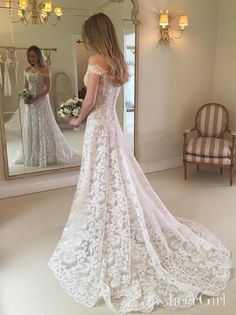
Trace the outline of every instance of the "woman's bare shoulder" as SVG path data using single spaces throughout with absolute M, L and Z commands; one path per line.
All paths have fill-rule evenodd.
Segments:
M 29 72 L 31 70 L 31 66 L 26 66 L 28 67 L 25 67 L 24 71 L 27 72 Z
M 101 67 L 105 70 L 106 70 L 107 64 L 105 56 L 104 56 L 97 54 L 96 55 L 92 55 L 89 59 L 89 64 L 93 65 L 97 65 Z

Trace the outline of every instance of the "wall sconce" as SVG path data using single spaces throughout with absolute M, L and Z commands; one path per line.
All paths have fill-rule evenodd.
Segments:
M 173 16 L 169 15 L 169 13 L 167 9 L 164 13 L 161 9 L 159 14 L 160 20 L 159 18 L 159 23 L 161 34 L 161 38 L 159 41 L 165 41 L 169 43 L 173 42 L 175 40 L 180 39 L 183 35 L 184 32 L 189 24 L 188 23 L 188 18 L 187 16 L 179 15 Z M 179 31 L 180 31 L 179 35 L 175 35 L 174 32 L 173 28 L 170 24 L 174 21 L 176 17 L 179 17 L 179 24 L 178 22 L 179 27 Z

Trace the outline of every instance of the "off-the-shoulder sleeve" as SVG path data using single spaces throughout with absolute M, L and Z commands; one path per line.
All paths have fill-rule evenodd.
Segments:
M 94 74 L 100 75 L 102 76 L 106 71 L 100 66 L 96 64 L 88 64 L 88 72 L 96 73 Z

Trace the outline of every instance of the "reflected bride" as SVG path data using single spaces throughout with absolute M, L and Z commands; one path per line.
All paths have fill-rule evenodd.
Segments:
M 43 57 L 40 49 L 36 46 L 31 46 L 27 51 L 27 58 L 30 66 L 26 68 L 24 72 L 25 76 L 25 89 L 29 91 L 30 97 L 21 99 L 21 103 L 20 110 L 23 106 L 23 111 L 21 111 L 22 133 L 24 157 L 24 164 L 28 166 L 35 166 L 46 167 L 50 164 L 54 164 L 69 163 L 73 161 L 80 160 L 80 155 L 75 150 L 71 148 L 69 144 L 65 138 L 56 122 L 49 99 L 49 92 L 51 88 L 51 75 L 49 69 L 45 67 Z

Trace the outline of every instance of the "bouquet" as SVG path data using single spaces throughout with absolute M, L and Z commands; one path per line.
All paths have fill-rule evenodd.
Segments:
M 22 89 L 24 90 L 21 90 L 18 94 L 21 99 L 25 100 L 29 100 L 34 98 L 35 97 L 35 93 L 33 93 L 30 91 L 26 89 Z
M 60 105 L 60 107 L 57 112 L 58 116 L 61 118 L 67 119 L 73 117 L 78 117 L 81 109 L 83 100 L 76 97 L 68 99 L 66 102 L 65 102 Z

